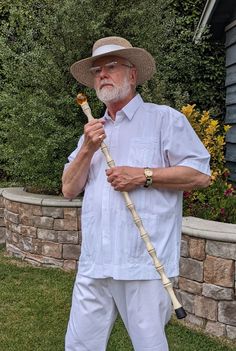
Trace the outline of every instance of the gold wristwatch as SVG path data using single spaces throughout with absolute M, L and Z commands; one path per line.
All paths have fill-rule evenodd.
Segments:
M 144 168 L 144 174 L 146 178 L 146 183 L 145 181 L 144 187 L 147 188 L 150 186 L 151 186 L 151 185 L 153 181 L 152 177 L 153 175 L 153 171 L 149 168 L 145 167 L 147 168 Z

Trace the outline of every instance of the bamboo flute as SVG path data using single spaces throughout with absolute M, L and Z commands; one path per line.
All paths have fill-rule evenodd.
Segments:
M 186 313 L 184 309 L 178 300 L 174 292 L 171 281 L 169 279 L 166 275 L 163 266 L 157 257 L 155 248 L 153 246 L 150 240 L 149 235 L 145 229 L 143 225 L 142 221 L 136 210 L 134 205 L 128 193 L 129 192 L 122 191 L 121 193 L 123 196 L 127 207 L 130 211 L 134 222 L 138 229 L 141 237 L 145 241 L 146 248 L 153 261 L 155 268 L 160 275 L 163 284 L 170 296 L 177 318 L 181 319 L 186 317 Z M 92 115 L 91 110 L 88 104 L 87 99 L 85 95 L 80 92 L 77 96 L 76 100 L 83 110 L 89 121 L 93 120 L 94 118 Z M 110 154 L 107 145 L 102 141 L 100 147 L 106 159 L 107 164 L 110 168 L 115 166 L 115 163 Z

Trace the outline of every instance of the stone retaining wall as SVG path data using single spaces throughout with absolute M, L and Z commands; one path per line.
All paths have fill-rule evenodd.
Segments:
M 230 339 L 236 339 L 236 225 L 226 224 L 192 218 L 184 218 L 183 225 L 183 230 L 181 250 L 180 275 L 176 288 L 176 292 L 188 314 L 186 320 L 192 324 L 198 325 L 211 334 L 218 336 L 225 336 Z
M 5 228 L 4 215 L 4 200 L 2 195 L 3 189 L 0 189 L 0 244 L 6 243 L 5 242 L 6 238 L 5 234 L 6 232 Z
M 81 200 L 75 200 L 71 201 L 61 198 L 50 196 L 34 195 L 23 192 L 22 189 L 8 189 L 3 192 L 5 210 L 4 214 L 6 229 L 6 249 L 9 254 L 20 257 L 29 262 L 35 265 L 42 265 L 47 266 L 60 267 L 66 270 L 75 269 L 80 254 L 81 242 L 80 213 L 81 215 Z
M 180 277 L 174 289 L 188 314 L 186 320 L 187 322 L 201 327 L 211 334 L 219 336 L 225 336 L 230 339 L 236 339 L 236 225 L 202 220 L 196 218 L 188 217 L 183 219 L 180 270 Z M 5 209 L 4 213 L 6 228 L 6 251 L 11 255 L 17 256 L 36 265 L 59 267 L 66 270 L 76 269 L 76 265 L 80 254 L 81 236 L 80 218 L 81 210 L 81 199 L 70 201 L 57 197 L 27 194 L 17 187 L 16 189 L 6 189 L 2 191 Z M 3 201 L 0 196 L 0 213 L 4 214 L 1 205 Z

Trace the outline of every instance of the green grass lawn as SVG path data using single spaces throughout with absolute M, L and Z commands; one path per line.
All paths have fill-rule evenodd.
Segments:
M 4 256 L 4 248 L 0 247 L 0 351 L 64 351 L 64 338 L 70 307 L 72 290 L 74 278 L 74 273 L 67 273 L 57 269 L 35 268 L 17 259 L 9 258 Z M 231 343 L 214 338 L 211 338 L 202 333 L 191 330 L 179 324 L 174 319 L 167 327 L 167 333 L 170 349 L 170 351 L 229 351 L 236 350 L 236 346 Z M 131 351 L 133 350 L 127 333 L 120 319 L 118 319 L 112 332 L 107 351 Z

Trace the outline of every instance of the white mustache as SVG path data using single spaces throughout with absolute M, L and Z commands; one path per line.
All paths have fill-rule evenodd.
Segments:
M 99 90 L 101 90 L 102 89 L 104 85 L 108 84 L 113 86 L 113 83 L 110 81 L 106 79 L 103 79 L 100 84 Z

